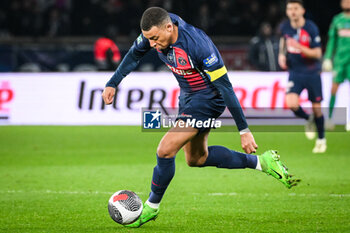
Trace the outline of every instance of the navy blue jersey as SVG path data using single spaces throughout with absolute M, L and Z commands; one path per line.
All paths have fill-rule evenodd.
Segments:
M 321 47 L 321 42 L 318 28 L 315 23 L 310 20 L 306 20 L 304 26 L 300 28 L 296 29 L 293 28 L 289 20 L 287 20 L 281 24 L 280 30 L 284 39 L 285 39 L 287 48 L 287 60 L 288 70 L 292 72 L 308 74 L 317 73 L 321 73 L 321 64 L 319 59 L 308 58 L 303 55 L 300 50 L 295 48 L 292 43 L 288 43 L 288 38 L 292 38 L 299 42 L 300 44 L 305 46 L 311 48 Z
M 157 51 L 159 57 L 168 67 L 172 71 L 178 82 L 181 90 L 180 106 L 185 98 L 188 103 L 179 107 L 183 110 L 190 109 L 190 115 L 197 115 L 198 120 L 207 115 L 216 118 L 225 105 L 227 106 L 236 123 L 237 126 L 240 131 L 247 129 L 248 125 L 239 102 L 234 92 L 228 77 L 226 68 L 220 55 L 216 47 L 208 36 L 201 30 L 185 22 L 178 16 L 174 14 L 169 14 L 172 21 L 178 28 L 178 37 L 176 42 L 165 49 Z M 141 58 L 152 48 L 147 38 L 140 34 L 133 44 L 116 71 L 106 85 L 108 87 L 112 87 L 116 88 L 119 84 L 131 71 L 135 69 Z M 208 112 L 205 114 L 200 114 L 204 111 Z M 199 101 L 202 105 L 196 105 Z
M 209 93 L 217 93 L 216 89 L 211 82 L 222 76 L 227 72 L 222 59 L 216 47 L 208 36 L 201 30 L 187 23 L 178 16 L 170 13 L 170 17 L 173 23 L 178 26 L 178 37 L 177 41 L 166 49 L 162 50 L 157 50 L 159 58 L 164 62 L 173 73 L 177 80 L 181 89 L 181 92 L 189 94 L 202 93 L 208 94 Z M 140 53 L 145 53 L 151 49 L 149 41 L 141 34 L 134 43 L 133 46 L 136 51 Z

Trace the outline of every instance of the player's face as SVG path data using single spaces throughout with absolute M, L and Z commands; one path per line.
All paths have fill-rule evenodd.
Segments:
M 341 6 L 344 11 L 350 11 L 350 0 L 342 0 L 341 2 Z
M 171 41 L 172 33 L 174 28 L 172 24 L 170 23 L 166 23 L 168 24 L 158 27 L 159 26 L 154 26 L 148 31 L 144 31 L 142 30 L 143 35 L 149 40 L 151 47 L 158 49 L 165 49 L 170 45 Z
M 291 21 L 296 21 L 303 17 L 304 13 L 305 13 L 305 9 L 298 3 L 289 3 L 287 4 L 286 13 L 288 17 Z

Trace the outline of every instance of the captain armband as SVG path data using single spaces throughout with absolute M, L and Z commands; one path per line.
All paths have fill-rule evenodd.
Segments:
M 222 67 L 216 70 L 212 71 L 210 71 L 206 70 L 206 72 L 210 77 L 212 82 L 216 80 L 221 77 L 227 73 L 227 70 L 225 66 Z

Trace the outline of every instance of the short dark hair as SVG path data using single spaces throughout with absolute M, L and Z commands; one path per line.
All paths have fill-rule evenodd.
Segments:
M 144 11 L 144 12 L 142 16 L 140 24 L 141 30 L 145 31 L 149 31 L 153 26 L 160 26 L 166 21 L 170 21 L 170 17 L 168 13 L 165 9 L 158 7 L 151 7 Z
M 287 0 L 286 2 L 286 6 L 288 3 L 297 3 L 301 5 L 303 8 L 304 6 L 303 0 Z

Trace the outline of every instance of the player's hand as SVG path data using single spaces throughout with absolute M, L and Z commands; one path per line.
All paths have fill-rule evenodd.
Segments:
M 258 147 L 251 132 L 247 132 L 247 133 L 241 135 L 241 145 L 244 151 L 249 154 L 257 152 L 256 151 L 256 150 Z
M 292 38 L 288 38 L 287 41 L 287 46 L 293 47 L 294 49 L 298 49 L 300 50 L 302 46 L 298 41 Z
M 108 105 L 112 103 L 116 92 L 116 89 L 112 87 L 105 87 L 105 88 L 102 94 L 102 97 L 105 103 L 106 104 Z
M 325 59 L 323 62 L 322 66 L 322 70 L 327 72 L 332 71 L 333 67 L 332 62 L 330 59 Z
M 278 63 L 280 67 L 284 70 L 286 70 L 288 68 L 287 65 L 286 56 L 283 54 L 279 54 L 278 59 Z

